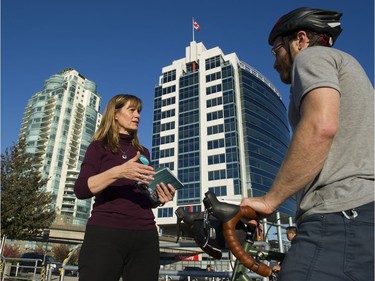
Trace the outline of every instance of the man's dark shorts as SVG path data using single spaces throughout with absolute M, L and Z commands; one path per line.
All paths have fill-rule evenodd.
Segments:
M 313 215 L 306 218 L 298 224 L 298 235 L 293 239 L 291 248 L 290 248 L 282 265 L 280 277 L 282 281 L 343 281 L 361 281 L 374 280 L 374 202 L 355 208 L 355 210 L 358 216 L 354 218 L 351 210 L 346 211 L 344 215 L 342 212 L 327 214 L 323 214 Z

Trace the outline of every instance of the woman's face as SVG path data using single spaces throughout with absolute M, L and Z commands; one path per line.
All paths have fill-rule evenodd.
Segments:
M 115 118 L 117 121 L 119 128 L 119 133 L 126 134 L 132 134 L 133 132 L 138 130 L 138 126 L 140 121 L 140 113 L 138 108 L 129 101 L 123 106 L 123 107 L 117 110 L 115 114 Z

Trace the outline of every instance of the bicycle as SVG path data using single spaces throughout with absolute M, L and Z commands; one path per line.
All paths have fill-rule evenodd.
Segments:
M 236 258 L 230 281 L 250 281 L 255 277 L 250 277 L 247 269 L 261 276 L 271 278 L 268 280 L 276 280 L 277 276 L 264 261 L 282 261 L 286 254 L 266 249 L 266 244 L 255 241 L 256 233 L 256 228 L 243 224 L 241 218 L 253 219 L 257 217 L 256 212 L 250 207 L 241 206 L 218 201 L 216 196 L 213 192 L 207 191 L 203 200 L 205 208 L 205 212 L 186 212 L 181 206 L 175 211 L 178 221 L 178 230 L 182 221 L 186 224 L 191 232 L 196 243 L 203 251 L 215 259 L 221 259 L 223 249 L 228 248 Z

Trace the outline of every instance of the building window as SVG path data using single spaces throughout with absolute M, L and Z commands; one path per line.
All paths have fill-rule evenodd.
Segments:
M 211 73 L 213 74 L 206 75 L 206 83 L 212 81 L 219 79 L 221 79 L 221 72 L 217 72 L 215 73 Z
M 196 138 L 192 138 L 181 140 L 179 140 L 178 149 L 179 154 L 188 153 L 190 153 L 194 151 L 199 151 L 199 138 L 195 137 Z
M 198 112 L 199 104 L 199 98 L 197 97 L 192 97 L 192 98 L 185 100 L 179 102 L 179 112 L 183 113 L 181 114 L 187 114 L 185 113 L 190 112 L 194 111 Z
M 216 84 L 218 85 L 214 85 L 206 88 L 206 95 L 209 95 L 214 93 L 219 92 L 222 90 L 222 85 L 220 84 Z
M 221 61 L 220 56 L 216 56 L 205 60 L 205 66 L 206 70 L 207 70 L 218 67 L 221 65 Z
M 217 186 L 215 187 L 210 187 L 208 190 L 214 193 L 216 194 L 214 195 L 221 196 L 226 196 L 227 194 L 227 187 L 225 186 Z
M 196 167 L 200 165 L 200 156 L 199 152 L 192 152 L 194 153 L 185 154 L 181 154 L 179 157 L 178 162 L 178 166 L 179 168 L 183 168 Z M 188 178 L 189 177 L 185 178 L 188 179 Z
M 165 83 L 176 80 L 176 70 L 173 70 L 165 73 L 163 73 L 163 76 L 162 83 Z
M 218 97 L 218 98 L 211 99 L 206 101 L 206 107 L 208 108 L 223 104 L 223 100 L 222 97 Z
M 179 139 L 182 140 L 187 139 L 191 139 L 193 135 L 194 136 L 198 136 L 199 134 L 199 125 L 197 124 L 193 124 L 191 125 L 187 125 L 182 128 L 179 131 Z
M 167 208 L 158 208 L 158 216 L 159 218 L 163 218 L 172 217 L 173 215 L 173 208 L 171 207 Z
M 171 110 L 165 111 L 161 113 L 161 117 L 162 119 L 175 116 L 175 109 L 173 109 Z
M 225 163 L 225 154 L 220 154 L 216 155 L 208 156 L 208 165 L 212 165 L 216 164 Z
M 163 124 L 161 124 L 161 131 L 165 131 L 175 129 L 175 122 L 173 121 L 174 122 L 170 122 Z
M 218 111 L 210 113 L 207 114 L 207 121 L 210 121 L 219 119 L 223 118 L 223 111 L 221 110 L 219 111 Z
M 175 140 L 175 135 L 167 135 L 169 136 L 164 136 L 160 138 L 160 144 L 173 143 Z
M 174 156 L 174 148 L 169 148 L 171 149 L 160 150 L 160 158 L 171 157 L 169 156 Z
M 193 111 L 181 113 L 179 115 L 179 122 L 180 128 L 183 126 L 199 122 L 199 111 L 197 110 L 193 110 Z
M 212 171 L 208 172 L 208 180 L 211 181 L 217 180 L 226 179 L 226 170 L 223 169 L 221 170 Z
M 156 167 L 155 168 L 159 169 L 166 168 L 166 167 L 170 169 L 172 171 L 176 170 L 174 168 L 174 162 L 169 162 L 167 163 L 158 163 L 160 164 Z
M 162 106 L 166 106 L 175 104 L 176 102 L 176 98 L 174 97 L 169 98 L 164 100 L 162 100 Z
M 224 132 L 224 125 L 222 124 L 218 124 L 220 125 L 210 126 L 212 127 L 207 127 L 207 134 L 210 135 L 216 134 Z
M 188 206 L 184 207 L 184 210 L 187 212 L 199 212 L 203 211 L 201 209 L 201 205 L 194 205 L 192 206 Z
M 220 139 L 216 140 L 210 141 L 208 143 L 208 150 L 216 149 L 219 148 L 224 147 L 224 139 Z
M 163 95 L 171 93 L 176 91 L 176 85 L 171 85 L 173 86 L 167 87 L 162 89 L 162 93 Z

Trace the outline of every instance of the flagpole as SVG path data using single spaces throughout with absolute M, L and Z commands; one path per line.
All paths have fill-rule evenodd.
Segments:
M 193 41 L 195 41 L 194 36 L 194 16 L 192 19 L 192 29 Z

